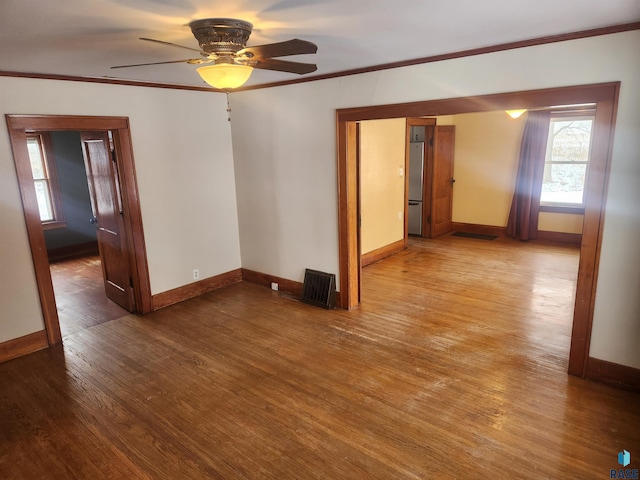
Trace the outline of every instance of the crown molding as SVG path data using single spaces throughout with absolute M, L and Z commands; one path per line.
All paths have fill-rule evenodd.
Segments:
M 176 84 L 170 84 L 155 82 L 150 82 L 127 80 L 102 77 L 91 77 L 41 73 L 30 72 L 0 71 L 0 77 L 7 77 L 26 78 L 52 80 L 71 81 L 117 85 L 172 89 L 175 90 L 184 90 L 208 92 L 215 92 L 219 93 L 223 91 L 208 87 L 204 87 Z
M 631 23 L 623 24 L 543 37 L 465 50 L 408 60 L 389 63 L 319 75 L 311 76 L 293 80 L 241 87 L 234 91 L 245 91 L 329 79 L 397 68 L 442 61 L 485 54 L 541 45 L 612 34 L 640 29 L 640 21 Z
M 234 92 L 247 91 L 316 81 L 373 72 L 416 65 L 436 62 L 491 53 L 586 38 L 625 32 L 640 29 L 640 22 L 633 22 L 586 30 L 542 37 L 442 54 L 354 69 L 346 70 L 296 79 L 241 87 L 234 90 Z M 182 90 L 223 93 L 223 91 L 215 88 L 153 82 L 136 81 L 99 77 L 70 76 L 66 75 L 26 72 L 0 71 L 0 76 L 11 77 L 83 82 Z

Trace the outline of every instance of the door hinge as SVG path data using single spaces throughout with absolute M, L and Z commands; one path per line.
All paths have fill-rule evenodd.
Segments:
M 434 141 L 433 137 L 429 139 L 429 146 L 433 147 L 434 143 Z
M 430 224 L 431 224 L 431 215 L 428 215 L 427 218 L 427 223 Z
M 133 279 L 134 278 L 130 277 L 130 287 L 133 288 L 134 286 Z

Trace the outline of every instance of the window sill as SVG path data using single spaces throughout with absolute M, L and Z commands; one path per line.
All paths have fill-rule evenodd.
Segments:
M 43 222 L 42 225 L 43 230 L 49 230 L 65 228 L 67 227 L 67 223 L 63 221 L 52 221 L 50 222 Z
M 560 213 L 566 214 L 570 214 L 583 215 L 585 210 L 584 207 L 580 206 L 554 205 L 539 205 L 539 212 Z

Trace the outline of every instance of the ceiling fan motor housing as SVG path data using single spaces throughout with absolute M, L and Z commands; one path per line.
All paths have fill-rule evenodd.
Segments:
M 236 19 L 222 18 L 205 19 L 192 21 L 189 25 L 202 50 L 207 53 L 223 54 L 232 54 L 244 48 L 252 31 L 253 25 L 248 22 Z

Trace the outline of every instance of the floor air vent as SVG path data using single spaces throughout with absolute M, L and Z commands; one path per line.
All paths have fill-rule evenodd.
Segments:
M 328 309 L 335 308 L 336 286 L 335 274 L 331 274 L 309 269 L 305 269 L 305 274 L 301 301 Z

